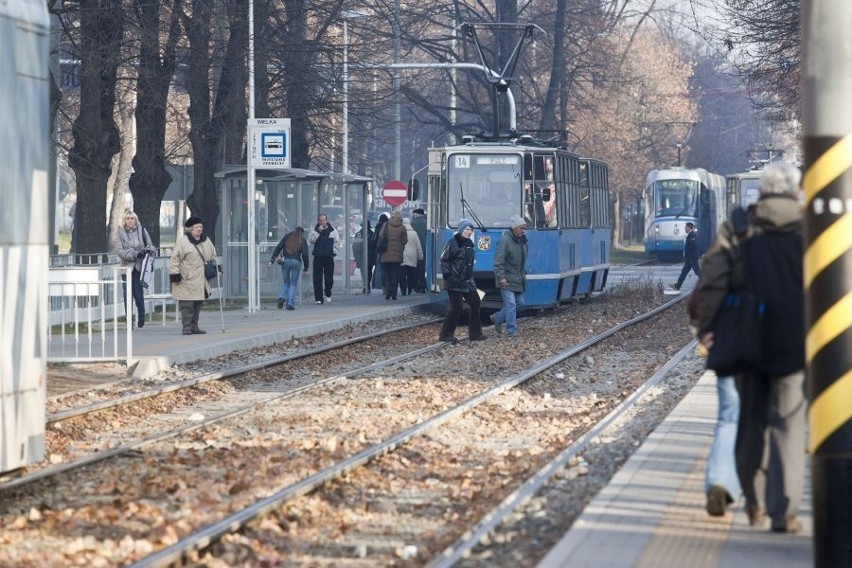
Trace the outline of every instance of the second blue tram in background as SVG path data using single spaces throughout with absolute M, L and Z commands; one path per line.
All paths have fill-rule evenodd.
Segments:
M 737 207 L 748 208 L 749 205 L 757 201 L 760 195 L 760 182 L 762 170 L 753 169 L 749 171 L 726 176 L 728 214 Z
M 644 240 L 646 253 L 655 255 L 661 260 L 681 260 L 686 235 L 685 226 L 687 222 L 692 222 L 698 230 L 699 251 L 702 255 L 708 249 L 717 230 L 727 215 L 725 188 L 725 179 L 720 175 L 701 169 L 677 168 L 653 170 L 647 174 L 643 194 L 645 229 Z
M 444 246 L 456 230 L 460 219 L 469 219 L 475 227 L 476 262 L 473 275 L 477 286 L 484 293 L 483 308 L 499 308 L 502 302 L 494 281 L 493 262 L 497 244 L 508 228 L 511 215 L 522 215 L 527 222 L 528 256 L 526 263 L 527 281 L 524 307 L 533 308 L 551 307 L 603 289 L 608 275 L 612 235 L 607 166 L 603 162 L 578 156 L 560 148 L 539 145 L 526 135 L 518 139 L 487 142 L 471 141 L 460 145 L 429 150 L 428 178 L 429 198 L 429 236 L 426 247 L 428 284 L 433 292 L 440 292 L 440 256 Z

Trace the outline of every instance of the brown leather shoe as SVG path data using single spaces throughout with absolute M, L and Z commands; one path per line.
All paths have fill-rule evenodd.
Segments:
M 725 515 L 728 504 L 732 503 L 733 499 L 729 495 L 725 488 L 714 484 L 710 489 L 707 494 L 706 510 L 710 516 L 720 517 Z
M 750 505 L 746 505 L 746 513 L 748 517 L 750 525 L 754 527 L 762 527 L 765 523 L 767 518 L 764 510 L 757 506 Z
M 802 523 L 794 516 L 788 516 L 783 519 L 773 519 L 771 525 L 771 531 L 777 533 L 796 534 L 802 531 Z

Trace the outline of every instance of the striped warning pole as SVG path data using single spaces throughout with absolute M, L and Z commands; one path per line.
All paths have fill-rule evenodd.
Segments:
M 804 181 L 806 207 L 805 228 L 804 284 L 806 293 L 806 366 L 810 392 L 810 446 L 812 466 L 815 567 L 852 566 L 852 407 L 852 105 L 852 44 L 849 40 L 849 31 L 852 27 L 852 3 L 847 0 L 805 0 L 802 5 L 803 57 L 802 75 L 805 172 Z

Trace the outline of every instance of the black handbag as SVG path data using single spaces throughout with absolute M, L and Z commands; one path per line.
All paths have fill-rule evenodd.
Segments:
M 211 260 L 205 263 L 204 268 L 205 279 L 209 280 L 216 279 L 218 270 L 215 261 Z
M 193 244 L 204 262 L 204 275 L 206 280 L 212 280 L 216 278 L 218 272 L 218 268 L 215 260 L 211 260 L 205 261 L 203 255 L 197 245 Z
M 728 376 L 759 368 L 762 358 L 764 304 L 757 299 L 752 291 L 745 288 L 729 292 L 722 307 L 716 317 L 711 328 L 713 332 L 713 344 L 708 353 L 707 368 L 715 371 L 717 376 Z

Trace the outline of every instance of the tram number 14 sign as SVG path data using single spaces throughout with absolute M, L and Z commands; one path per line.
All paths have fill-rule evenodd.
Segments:
M 386 204 L 393 207 L 402 205 L 407 200 L 407 186 L 402 181 L 396 180 L 390 180 L 383 185 L 382 197 Z

